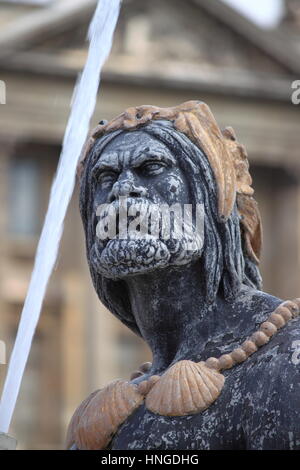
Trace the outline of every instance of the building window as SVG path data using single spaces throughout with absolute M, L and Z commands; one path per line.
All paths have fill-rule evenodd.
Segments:
M 40 174 L 38 161 L 31 158 L 20 158 L 12 160 L 10 169 L 9 182 L 9 188 L 8 227 L 9 233 L 16 237 L 28 237 L 38 235 L 39 225 L 40 201 L 40 193 L 39 180 Z

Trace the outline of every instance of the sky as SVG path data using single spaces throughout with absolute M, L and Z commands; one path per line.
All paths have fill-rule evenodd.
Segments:
M 284 9 L 284 0 L 221 0 L 224 2 L 234 7 L 242 13 L 247 17 L 260 26 L 267 28 L 275 26 L 278 22 L 282 16 Z

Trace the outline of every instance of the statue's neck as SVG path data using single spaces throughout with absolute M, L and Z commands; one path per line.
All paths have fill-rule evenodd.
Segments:
M 195 264 L 187 267 L 167 269 L 148 274 L 135 276 L 126 280 L 128 287 L 132 310 L 134 316 L 142 335 L 149 345 L 153 354 L 153 364 L 152 373 L 159 373 L 166 369 L 169 365 L 182 359 L 200 360 L 205 359 L 221 344 L 233 342 L 242 335 L 239 328 L 242 320 L 237 313 L 235 306 L 218 297 L 213 305 L 208 305 L 204 295 L 203 281 L 199 265 Z

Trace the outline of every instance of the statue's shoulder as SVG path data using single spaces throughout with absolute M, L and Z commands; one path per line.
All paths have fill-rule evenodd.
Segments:
M 295 350 L 299 350 L 299 343 L 296 342 L 300 340 L 300 330 L 299 299 L 297 299 L 297 304 L 293 301 L 287 301 L 280 303 L 267 320 L 277 325 L 277 332 L 271 337 L 269 341 L 259 352 L 258 356 L 262 358 L 267 357 L 282 361 L 284 363 L 289 360 L 289 356 L 295 357 Z M 278 318 L 279 324 L 276 323 L 276 317 L 282 317 Z M 292 309 L 295 304 L 295 310 Z M 292 362 L 294 365 L 294 358 Z
M 250 448 L 279 449 L 300 449 L 300 316 L 287 322 L 274 336 L 247 361 L 244 379 L 243 419 Z M 257 435 L 253 432 L 257 429 Z
M 287 379 L 287 383 L 292 380 L 294 375 L 300 373 L 300 303 L 299 298 L 291 301 L 280 302 L 264 321 L 277 325 L 276 333 L 271 336 L 267 344 L 262 347 L 249 359 L 249 363 L 254 370 L 258 366 L 263 369 L 264 373 L 269 376 L 271 373 L 274 378 L 283 372 L 288 371 L 291 373 Z M 265 323 L 261 323 L 260 330 L 265 331 L 262 327 Z
M 259 360 L 268 363 L 279 370 L 283 368 L 292 368 L 296 373 L 298 365 L 298 372 L 300 372 L 300 316 L 292 320 L 274 335 L 269 342 L 260 352 L 259 356 Z
M 256 323 L 256 332 L 265 336 L 265 342 L 262 337 L 262 341 L 257 343 L 258 351 L 248 358 L 246 362 L 251 365 L 251 370 L 257 366 L 264 364 L 267 372 L 267 364 L 276 366 L 277 368 L 286 367 L 290 365 L 294 367 L 299 355 L 299 365 L 300 363 L 300 298 L 289 300 L 283 300 L 266 293 L 259 291 L 254 291 L 245 296 L 248 306 L 247 314 L 251 319 L 252 323 Z M 254 330 L 252 324 L 250 329 Z

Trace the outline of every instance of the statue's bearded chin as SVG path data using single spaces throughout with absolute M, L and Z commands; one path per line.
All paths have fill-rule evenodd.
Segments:
M 154 236 L 148 233 L 142 236 L 138 236 L 136 231 L 132 232 L 128 228 L 125 239 L 120 238 L 118 234 L 111 240 L 102 241 L 96 237 L 90 251 L 90 263 L 94 270 L 105 277 L 113 279 L 121 279 L 129 276 L 141 274 L 164 268 L 168 266 L 178 266 L 185 265 L 201 257 L 203 241 L 196 236 L 194 232 L 185 233 L 178 239 L 164 239 L 161 228 L 158 231 L 159 236 Z M 153 211 L 158 210 L 147 202 L 146 205 L 146 210 Z M 145 211 L 145 202 L 143 202 L 143 208 Z

